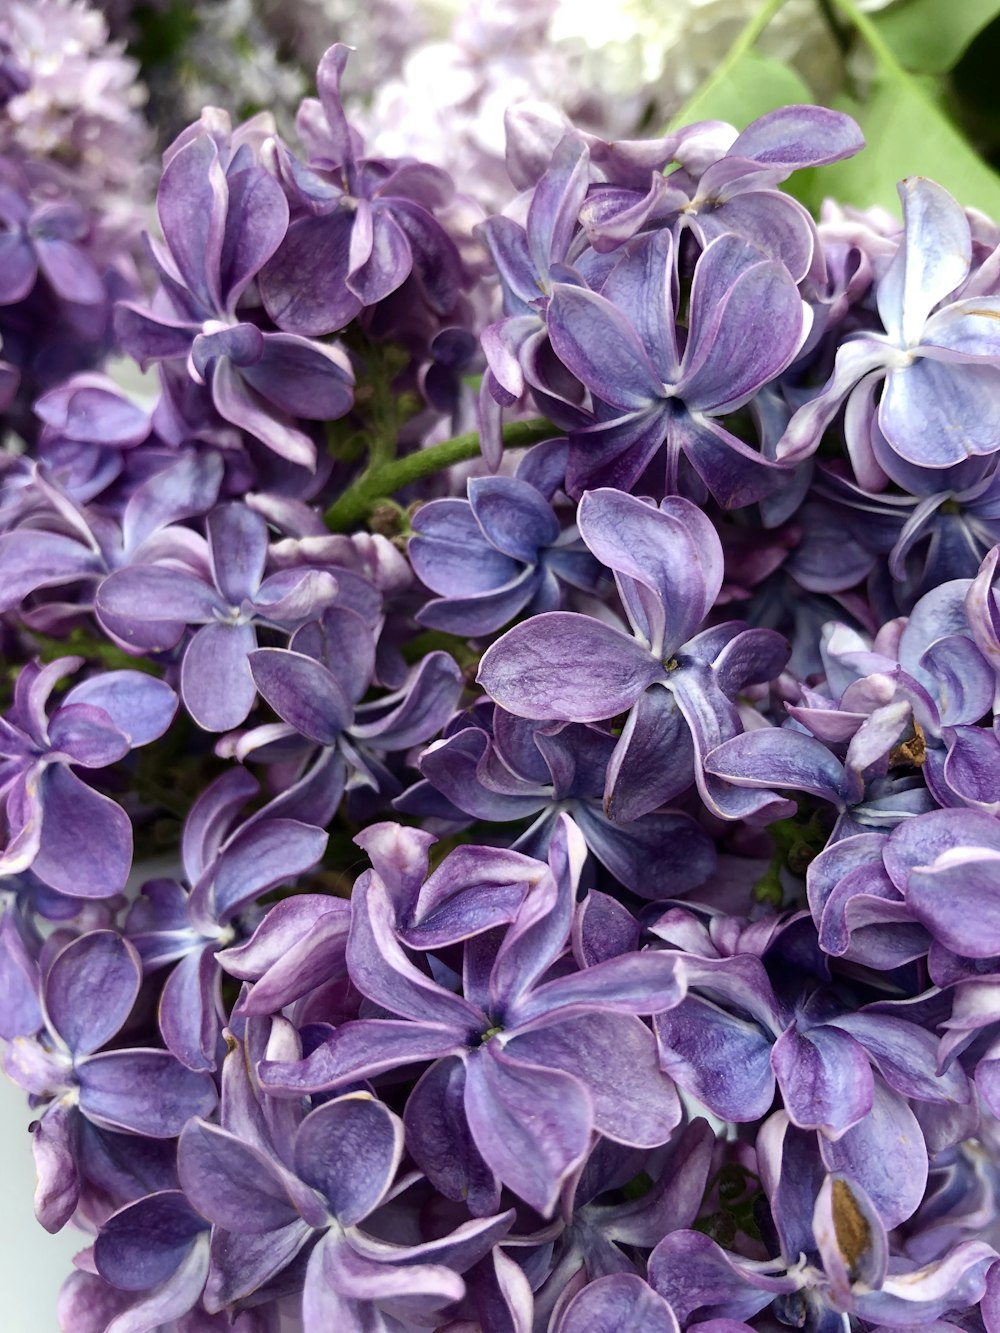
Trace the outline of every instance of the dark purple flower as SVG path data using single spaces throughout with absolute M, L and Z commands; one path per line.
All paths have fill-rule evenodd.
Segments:
M 567 487 L 576 496 L 589 487 L 610 485 L 629 490 L 657 463 L 653 485 L 663 494 L 688 493 L 699 499 L 708 491 L 727 508 L 745 505 L 774 489 L 787 474 L 715 421 L 747 403 L 761 387 L 777 377 L 792 361 L 808 331 L 809 315 L 785 267 L 735 235 L 721 235 L 708 246 L 697 263 L 690 296 L 687 340 L 681 348 L 677 333 L 677 279 L 672 233 L 660 230 L 638 240 L 618 262 L 597 294 L 579 286 L 556 283 L 546 314 L 546 327 L 556 355 L 593 394 L 596 423 L 571 432 Z
M 468 482 L 468 500 L 439 499 L 422 506 L 413 518 L 408 553 L 417 576 L 439 596 L 422 607 L 416 619 L 423 625 L 475 638 L 498 630 L 522 613 L 530 615 L 558 609 L 564 598 L 562 585 L 589 590 L 596 588 L 599 567 L 571 527 L 563 530 L 549 500 L 534 486 L 518 477 L 475 477 Z
M 167 160 L 158 193 L 158 211 L 166 245 L 152 248 L 163 288 L 153 310 L 122 302 L 116 312 L 116 327 L 123 345 L 143 366 L 159 362 L 186 364 L 189 378 L 207 389 L 218 415 L 293 463 L 314 469 L 317 455 L 313 441 L 296 423 L 298 418 L 328 421 L 342 416 L 351 408 L 353 376 L 347 356 L 338 348 L 286 333 L 263 332 L 256 324 L 240 320 L 238 307 L 251 282 L 278 248 L 288 227 L 288 206 L 278 181 L 253 161 L 246 146 L 235 152 L 225 166 L 218 143 L 205 133 L 185 141 Z

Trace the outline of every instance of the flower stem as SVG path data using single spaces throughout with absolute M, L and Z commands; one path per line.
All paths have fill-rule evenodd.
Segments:
M 476 457 L 480 453 L 479 433 L 473 431 L 439 443 L 400 458 L 373 464 L 330 506 L 325 515 L 326 524 L 331 531 L 347 531 L 366 520 L 376 504 L 416 481 L 441 471 L 453 465 Z M 509 423 L 503 427 L 503 443 L 506 448 L 525 447 L 559 435 L 559 429 L 540 417 L 532 420 Z

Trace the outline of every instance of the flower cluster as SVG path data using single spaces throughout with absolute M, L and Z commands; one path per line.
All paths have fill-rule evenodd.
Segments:
M 63 1333 L 416 1333 L 769 1333 L 775 1328 L 999 1332 L 1000 1302 L 1000 228 L 922 177 L 901 183 L 902 223 L 829 205 L 817 222 L 782 186 L 789 175 L 858 153 L 862 136 L 843 113 L 789 106 L 737 129 L 712 120 L 651 140 L 608 141 L 525 108 L 507 118 L 514 202 L 468 237 L 456 227 L 455 183 L 436 165 L 369 154 L 340 97 L 349 49 L 333 46 L 287 139 L 266 112 L 239 126 L 211 107 L 165 151 L 147 291 L 121 294 L 107 343 L 151 373 L 155 397 L 132 398 L 98 361 L 54 375 L 33 398 L 23 447 L 0 455 L 0 630 L 6 661 L 0 722 L 0 1033 L 5 1071 L 30 1097 L 39 1222 L 53 1232 L 71 1221 L 90 1236 L 59 1301 Z M 80 302 L 91 273 L 66 209 L 12 214 L 3 280 Z M 25 324 L 26 352 L 44 361 L 52 340 Z

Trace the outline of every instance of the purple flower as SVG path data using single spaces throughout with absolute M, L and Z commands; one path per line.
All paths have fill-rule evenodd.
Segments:
M 455 995 L 414 965 L 396 933 L 392 900 L 385 882 L 376 873 L 363 876 L 353 888 L 348 971 L 358 990 L 393 1017 L 346 1023 L 300 1065 L 265 1063 L 260 1070 L 264 1087 L 290 1095 L 331 1088 L 399 1066 L 434 1060 L 411 1093 L 405 1115 L 410 1151 L 437 1188 L 449 1198 L 466 1198 L 473 1213 L 494 1211 L 501 1181 L 543 1215 L 553 1212 L 563 1182 L 584 1158 L 594 1129 L 616 1140 L 650 1146 L 666 1141 L 680 1114 L 672 1084 L 656 1072 L 652 1034 L 636 1015 L 667 1009 L 681 998 L 673 961 L 657 953 L 628 954 L 546 980 L 569 941 L 576 885 L 585 848 L 575 827 L 565 818 L 549 849 L 549 873 L 529 892 L 500 941 L 484 932 L 493 922 L 476 909 L 476 896 L 449 916 L 437 944 L 465 939 L 466 996 Z
M 408 551 L 415 573 L 439 598 L 429 601 L 416 616 L 421 624 L 474 638 L 500 629 L 522 612 L 530 615 L 557 609 L 563 600 L 563 584 L 590 591 L 597 583 L 598 566 L 571 527 L 563 531 L 547 497 L 527 481 L 506 477 L 481 477 L 468 480 L 468 500 L 439 499 L 422 506 L 414 517 Z
M 794 460 L 816 451 L 822 433 L 847 397 L 851 404 L 846 419 L 849 452 L 870 467 L 872 417 L 890 447 L 905 461 L 922 467 L 943 468 L 997 450 L 999 437 L 1000 342 L 996 332 L 998 297 L 980 294 L 972 267 L 972 244 L 968 218 L 953 198 L 939 185 L 920 177 L 911 177 L 899 184 L 906 230 L 897 255 L 878 284 L 877 304 L 885 332 L 852 334 L 838 348 L 834 372 L 822 391 L 795 414 L 778 448 L 778 459 Z M 875 385 L 885 380 L 877 409 L 872 396 Z
M 460 291 L 461 263 L 456 246 L 433 214 L 448 202 L 454 189 L 448 176 L 438 168 L 408 160 L 397 162 L 360 158 L 360 136 L 347 124 L 339 87 L 351 48 L 338 43 L 325 52 L 315 76 L 320 100 L 307 99 L 300 110 L 297 128 L 311 155 L 306 169 L 282 146 L 277 153 L 277 170 L 298 215 L 262 273 L 259 282 L 265 309 L 278 326 L 295 334 L 317 335 L 336 331 L 399 288 L 412 272 L 418 282 L 414 295 L 442 318 L 450 313 Z
M 115 572 L 101 584 L 96 601 L 97 614 L 106 630 L 129 648 L 161 653 L 178 645 L 189 625 L 201 625 L 186 647 L 181 670 L 181 696 L 190 714 L 205 730 L 222 731 L 241 725 L 253 706 L 257 695 L 247 656 L 257 648 L 256 624 L 264 623 L 293 629 L 315 617 L 337 597 L 337 583 L 330 573 L 313 569 L 292 569 L 264 576 L 267 554 L 267 526 L 264 519 L 243 504 L 233 503 L 215 508 L 206 520 L 208 539 L 205 549 L 192 549 L 187 569 L 174 563 L 138 564 Z
M 460 813 L 493 822 L 533 819 L 511 846 L 534 856 L 544 855 L 561 813 L 569 813 L 585 838 L 590 852 L 630 890 L 652 900 L 677 896 L 697 887 L 709 877 L 716 863 L 713 845 L 689 814 L 669 810 L 646 814 L 639 819 L 617 822 L 607 817 L 602 804 L 608 769 L 617 741 L 597 726 L 569 723 L 530 723 L 498 708 L 478 707 L 474 717 L 459 720 L 446 738 L 425 749 L 418 763 L 425 780 L 396 800 L 395 808 L 411 813 L 440 813 L 439 793 Z
M 772 490 L 786 474 L 715 421 L 747 403 L 761 387 L 777 377 L 795 357 L 808 329 L 808 312 L 784 266 L 740 238 L 722 234 L 706 248 L 696 265 L 689 305 L 689 332 L 682 350 L 677 338 L 677 280 L 672 233 L 660 230 L 638 240 L 608 275 L 599 294 L 578 286 L 556 283 L 545 318 L 549 336 L 559 360 L 593 393 L 596 423 L 571 432 L 567 487 L 576 496 L 589 487 L 611 485 L 630 490 L 661 459 L 663 468 L 652 480 L 656 493 L 704 495 L 706 490 L 727 507 L 743 506 Z M 695 475 L 682 471 L 682 459 Z
M 242 1123 L 243 1134 L 196 1119 L 185 1128 L 179 1147 L 179 1174 L 186 1194 L 197 1210 L 214 1224 L 212 1265 L 206 1301 L 210 1311 L 239 1296 L 251 1294 L 308 1248 L 302 1300 L 307 1319 L 317 1326 L 363 1327 L 364 1323 L 427 1316 L 461 1299 L 466 1288 L 458 1274 L 481 1258 L 510 1227 L 511 1212 L 466 1222 L 446 1236 L 414 1245 L 389 1243 L 363 1231 L 360 1225 L 391 1197 L 403 1150 L 403 1125 L 390 1110 L 367 1094 L 357 1093 L 329 1100 L 304 1117 L 296 1114 L 274 1122 L 270 1143 L 249 1118 Z
M 0 725 L 0 797 L 3 803 L 5 845 L 0 867 L 7 875 L 30 868 L 42 882 L 63 893 L 82 898 L 111 897 L 124 887 L 132 861 L 132 827 L 122 807 L 84 783 L 71 768 L 103 769 L 123 758 L 131 749 L 150 743 L 164 733 L 175 715 L 176 696 L 167 684 L 141 672 L 119 671 L 96 676 L 73 687 L 49 716 L 45 711 L 49 696 L 60 680 L 83 665 L 81 658 L 62 658 L 46 666 L 34 662 L 22 667 L 15 686 L 14 705 Z
M 52 1232 L 62 1227 L 76 1208 L 82 1186 L 76 1141 L 81 1117 L 98 1128 L 151 1138 L 175 1138 L 191 1116 L 209 1114 L 217 1100 L 216 1088 L 211 1076 L 185 1069 L 168 1051 L 146 1048 L 103 1050 L 125 1024 L 139 994 L 142 968 L 134 949 L 114 931 L 93 931 L 67 944 L 53 959 L 43 981 L 41 998 L 45 1025 L 42 1037 L 16 1037 L 4 1055 L 5 1070 L 44 1110 L 33 1126 L 33 1147 L 39 1180 L 35 1203 L 40 1222 Z
M 237 767 L 212 782 L 193 804 L 185 824 L 182 851 L 190 891 L 172 879 L 149 880 L 126 917 L 125 933 L 139 953 L 147 973 L 167 965 L 171 968 L 159 994 L 158 1021 L 165 1044 L 184 1065 L 195 1070 L 214 1070 L 224 1016 L 217 951 L 240 941 L 236 919 L 268 891 L 293 881 L 313 868 L 324 853 L 328 836 L 320 829 L 291 819 L 270 817 L 268 806 L 241 822 L 238 811 L 260 790 L 254 777 Z M 342 921 L 338 939 L 323 957 L 331 975 L 346 943 L 347 922 Z M 331 902 L 331 912 L 341 904 Z
M 722 581 L 722 549 L 711 523 L 692 503 L 680 498 L 665 499 L 659 508 L 611 488 L 585 494 L 577 512 L 580 532 L 591 551 L 612 570 L 633 634 L 600 620 L 573 613 L 554 612 L 534 617 L 509 631 L 483 655 L 478 680 L 503 708 L 521 717 L 586 722 L 628 715 L 609 765 L 605 790 L 605 811 L 614 821 L 638 819 L 686 789 L 693 777 L 706 805 L 730 818 L 743 818 L 772 809 L 775 797 L 734 798 L 702 768 L 704 756 L 724 739 L 743 730 L 731 696 L 748 684 L 772 678 L 784 663 L 788 647 L 773 631 L 745 629 L 738 621 L 697 632 L 715 601 Z
M 190 379 L 206 386 L 218 415 L 289 461 L 313 469 L 317 463 L 315 445 L 295 419 L 330 420 L 343 416 L 352 406 L 353 373 L 341 349 L 285 333 L 268 332 L 239 319 L 238 305 L 255 277 L 280 244 L 288 226 L 288 207 L 280 186 L 269 173 L 249 159 L 246 146 L 234 153 L 225 167 L 217 142 L 205 133 L 184 142 L 167 161 L 158 193 L 158 212 L 167 248 L 152 248 L 163 288 L 154 310 L 123 302 L 116 311 L 116 328 L 124 346 L 144 366 L 156 362 L 185 362 Z

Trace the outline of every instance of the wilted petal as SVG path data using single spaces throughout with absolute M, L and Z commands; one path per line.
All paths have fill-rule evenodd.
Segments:
M 42 1117 L 32 1123 L 32 1149 L 37 1177 L 34 1199 L 35 1214 L 40 1224 L 49 1232 L 56 1233 L 69 1221 L 79 1201 L 81 1184 L 77 1162 L 75 1139 L 79 1114 L 76 1108 L 62 1098 L 50 1106 Z

